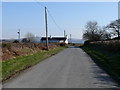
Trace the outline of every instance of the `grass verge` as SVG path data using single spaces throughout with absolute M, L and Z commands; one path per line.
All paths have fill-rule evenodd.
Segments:
M 8 60 L 6 61 L 2 61 L 2 81 L 4 81 L 10 78 L 15 75 L 21 71 L 22 71 L 34 65 L 47 58 L 59 52 L 65 48 L 66 47 L 59 47 L 57 48 L 52 50 L 39 52 L 26 56 L 21 56 L 17 57 L 14 59 Z
M 114 52 L 110 51 L 112 52 L 105 50 L 107 49 L 96 46 L 92 47 L 94 46 L 83 46 L 82 48 L 87 54 L 91 56 L 91 57 L 94 61 L 96 63 L 104 70 L 116 81 L 118 82 L 119 85 L 120 83 L 120 53 Z

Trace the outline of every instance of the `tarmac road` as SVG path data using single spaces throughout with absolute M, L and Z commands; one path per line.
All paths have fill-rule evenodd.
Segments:
M 35 66 L 23 72 L 19 75 L 3 84 L 3 88 L 112 88 L 117 87 L 117 85 L 114 81 L 114 80 L 96 65 L 91 59 L 82 49 L 76 47 L 72 47 L 64 50 L 56 55 L 53 56 L 41 62 Z

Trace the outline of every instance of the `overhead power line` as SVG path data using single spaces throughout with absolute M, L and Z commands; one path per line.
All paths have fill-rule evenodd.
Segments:
M 35 1 L 36 3 L 44 8 L 45 8 L 45 6 L 36 0 Z
M 47 9 L 48 13 L 51 18 L 52 19 L 54 23 L 60 31 L 62 30 L 63 31 L 60 27 L 56 22 L 51 13 L 48 9 L 47 7 Z
M 39 2 L 36 0 L 35 0 L 37 4 L 43 7 L 44 9 L 46 7 L 47 12 L 48 10 L 48 14 L 51 18 L 54 23 L 58 29 L 59 30 L 63 32 L 64 30 L 61 28 L 60 27 L 56 22 L 51 13 L 49 9 L 44 5 L 40 2 Z

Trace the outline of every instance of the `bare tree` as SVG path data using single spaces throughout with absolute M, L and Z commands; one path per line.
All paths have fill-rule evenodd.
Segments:
M 98 27 L 98 23 L 95 21 L 91 22 L 93 21 L 89 21 L 89 23 L 88 21 L 85 27 L 86 29 L 84 35 L 83 33 L 83 38 L 87 40 L 92 40 L 93 41 L 97 39 L 96 37 L 98 37 L 97 34 Z
M 33 34 L 29 32 L 25 35 L 25 37 L 27 40 L 27 42 L 34 42 L 35 41 L 35 37 L 34 34 Z
M 110 32 L 108 32 L 106 27 L 105 26 L 103 27 L 102 28 L 99 32 L 99 33 L 101 36 L 101 40 L 107 40 L 111 39 L 111 35 Z
M 118 35 L 117 36 L 119 39 L 120 37 L 120 19 L 119 19 L 117 20 L 116 20 L 112 22 L 108 25 L 107 24 L 107 28 L 111 29 L 112 30 L 111 34 L 114 36 Z
M 102 27 L 98 26 L 98 24 L 95 20 L 94 22 L 91 21 L 87 22 L 87 23 L 85 27 L 86 29 L 83 35 L 83 38 L 86 40 L 94 41 L 99 40 L 104 40 L 112 38 L 111 37 L 109 33 L 107 32 L 106 27 Z

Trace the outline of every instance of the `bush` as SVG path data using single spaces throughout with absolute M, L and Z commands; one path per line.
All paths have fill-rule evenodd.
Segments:
M 3 42 L 2 47 L 7 48 L 10 52 L 11 48 L 11 43 L 4 43 Z
M 74 42 L 72 45 L 76 45 Z
M 60 43 L 60 46 L 66 46 L 66 44 L 64 43 Z
M 29 43 L 31 41 L 27 40 L 27 38 L 23 38 L 22 41 L 24 43 Z
M 19 43 L 19 41 L 18 40 L 14 40 L 13 43 Z
M 88 41 L 85 41 L 84 44 L 86 46 L 90 44 L 90 43 L 89 39 Z
M 90 41 L 85 41 L 84 45 L 87 46 L 99 47 L 104 48 L 104 49 L 109 51 L 112 52 L 120 52 L 120 41 L 118 40 L 111 40 L 109 41 L 96 41 L 88 42 Z

